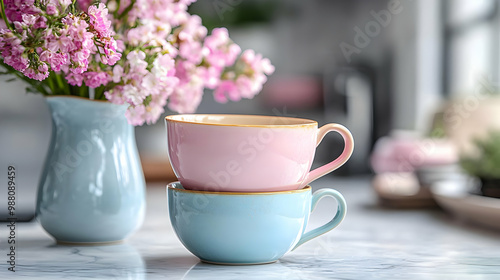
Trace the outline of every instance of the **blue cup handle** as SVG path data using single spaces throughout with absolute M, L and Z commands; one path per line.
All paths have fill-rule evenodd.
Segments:
M 337 211 L 333 219 L 324 225 L 303 234 L 301 238 L 297 244 L 292 250 L 294 250 L 301 245 L 306 242 L 328 232 L 332 230 L 336 227 L 342 222 L 345 217 L 347 209 L 347 205 L 345 200 L 343 196 L 337 191 L 332 189 L 320 189 L 313 194 L 312 199 L 312 203 L 311 212 L 313 212 L 317 204 L 322 198 L 327 197 L 333 197 L 337 201 L 338 207 Z

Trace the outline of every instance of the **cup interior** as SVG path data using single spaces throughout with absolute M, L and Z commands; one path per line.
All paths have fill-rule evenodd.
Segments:
M 317 122 L 312 120 L 297 118 L 285 117 L 250 115 L 230 115 L 208 114 L 187 114 L 183 115 L 174 115 L 166 117 L 166 121 L 188 123 L 210 125 L 233 126 L 289 126 L 317 125 Z

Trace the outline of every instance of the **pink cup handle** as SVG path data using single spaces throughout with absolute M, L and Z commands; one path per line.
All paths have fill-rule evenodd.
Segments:
M 337 158 L 331 162 L 327 164 L 313 170 L 308 173 L 304 181 L 300 187 L 303 187 L 309 184 L 315 180 L 335 170 L 343 165 L 351 156 L 353 152 L 354 146 L 354 140 L 352 135 L 349 130 L 345 127 L 339 124 L 327 124 L 319 128 L 317 140 L 317 146 L 319 145 L 326 134 L 332 131 L 338 132 L 342 136 L 344 140 L 344 148 L 342 154 Z

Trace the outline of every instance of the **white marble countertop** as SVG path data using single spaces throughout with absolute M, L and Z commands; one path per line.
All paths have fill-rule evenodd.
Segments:
M 8 234 L 6 224 L 1 224 L 0 235 L 0 279 L 220 279 L 445 279 L 500 279 L 500 233 L 459 222 L 439 210 L 391 210 L 378 208 L 374 194 L 369 186 L 369 178 L 343 179 L 328 177 L 314 183 L 313 188 L 328 187 L 336 188 L 344 194 L 348 203 L 348 213 L 345 221 L 335 230 L 303 245 L 274 264 L 247 266 L 224 266 L 204 264 L 186 250 L 178 240 L 171 227 L 168 217 L 164 186 L 150 185 L 148 189 L 148 210 L 145 222 L 141 229 L 122 244 L 105 246 L 69 246 L 57 245 L 36 222 L 17 224 L 16 272 L 7 271 L 6 238 Z M 328 213 L 336 207 L 322 201 L 312 216 L 310 226 L 317 226 L 332 217 Z

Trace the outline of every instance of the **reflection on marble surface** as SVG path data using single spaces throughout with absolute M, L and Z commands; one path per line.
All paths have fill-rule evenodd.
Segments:
M 219 279 L 267 279 L 265 280 L 284 279 L 295 280 L 308 279 L 302 277 L 300 270 L 295 269 L 292 267 L 288 267 L 279 262 L 264 265 L 246 266 L 220 266 L 215 269 L 213 265 L 200 262 L 189 269 L 182 278 L 183 280 L 196 279 L 218 280 Z
M 146 279 L 145 274 L 145 264 L 140 255 L 133 245 L 125 244 L 119 244 L 107 246 L 73 246 L 59 245 L 49 240 L 39 239 L 41 240 L 33 239 L 29 241 L 24 241 L 20 235 L 17 248 L 16 272 L 7 271 L 7 267 L 0 272 L 0 276 L 5 276 L 8 278 L 0 277 L 2 279 L 70 279 L 85 278 L 89 277 L 99 279 Z
M 369 188 L 369 178 L 359 179 L 334 179 L 330 177 L 316 181 L 313 187 L 335 187 L 344 194 L 350 208 L 345 220 L 337 229 L 310 242 L 287 254 L 275 264 L 244 266 L 222 266 L 202 263 L 185 249 L 174 234 L 169 222 L 164 187 L 148 188 L 148 207 L 145 223 L 141 230 L 123 244 L 106 246 L 70 246 L 56 245 L 37 223 L 17 223 L 16 273 L 8 272 L 6 264 L 6 238 L 8 234 L 6 224 L 0 224 L 0 279 L 211 279 L 384 279 L 500 279 L 500 233 L 457 221 L 439 210 L 411 210 L 397 211 L 378 208 L 375 204 L 375 197 Z M 310 219 L 310 228 L 323 223 L 332 218 L 327 214 L 335 207 L 329 203 L 320 203 Z

